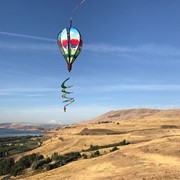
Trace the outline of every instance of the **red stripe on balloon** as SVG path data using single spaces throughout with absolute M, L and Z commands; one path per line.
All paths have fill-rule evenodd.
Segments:
M 80 43 L 78 39 L 71 39 L 70 41 L 71 45 L 77 46 L 78 44 L 79 46 L 79 42 Z
M 68 40 L 62 40 L 62 42 L 61 43 L 63 47 L 64 45 L 64 47 L 68 45 Z

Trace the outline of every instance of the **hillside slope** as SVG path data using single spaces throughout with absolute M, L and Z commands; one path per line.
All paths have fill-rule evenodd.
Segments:
M 129 180 L 142 179 L 163 179 L 161 180 L 178 179 L 180 175 L 180 110 L 159 110 L 137 109 L 130 110 L 112 111 L 90 121 L 53 129 L 46 136 L 47 139 L 42 146 L 29 153 L 38 152 L 50 157 L 53 152 L 58 152 L 62 154 L 69 152 L 76 151 L 82 152 L 83 149 L 87 149 L 92 145 L 97 145 L 101 146 L 119 142 L 125 139 L 130 142 L 130 145 L 124 146 L 120 146 L 118 150 L 114 152 L 109 152 L 109 149 L 100 150 L 101 156 L 95 158 L 85 159 L 81 159 L 79 160 L 53 170 L 34 175 L 28 175 L 25 177 L 18 177 L 18 179 L 37 180 L 59 180 L 63 179 L 72 180 L 103 180 L 109 179 L 116 180 L 125 179 Z
M 147 119 L 158 118 L 176 118 L 180 117 L 180 110 L 178 109 L 163 110 L 155 109 L 129 109 L 125 110 L 117 110 L 111 111 L 98 117 L 91 120 L 82 122 L 83 124 L 86 123 L 95 123 L 107 121 L 113 121 L 130 120 L 139 120 L 149 118 Z

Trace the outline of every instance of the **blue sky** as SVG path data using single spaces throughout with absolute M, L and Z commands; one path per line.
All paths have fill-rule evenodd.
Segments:
M 62 96 L 60 86 L 63 80 L 68 77 L 68 72 L 66 67 L 66 63 L 60 52 L 56 42 L 57 34 L 64 28 L 69 26 L 69 19 L 73 10 L 81 0 L 26 0 L 1 0 L 0 13 L 0 122 L 22 122 L 45 123 L 53 121 L 63 124 L 90 119 L 111 110 L 134 108 L 161 108 L 163 109 L 180 107 L 180 33 L 179 12 L 180 0 L 86 0 L 73 15 L 73 26 L 79 29 L 82 35 L 84 44 L 80 55 L 74 63 L 69 84 L 73 84 L 75 102 L 67 107 L 67 113 L 63 112 Z

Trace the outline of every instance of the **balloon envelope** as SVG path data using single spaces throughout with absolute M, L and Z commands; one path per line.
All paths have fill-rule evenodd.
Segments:
M 76 28 L 72 27 L 70 28 L 66 28 L 61 31 L 58 35 L 57 41 L 62 54 L 64 57 L 68 65 L 69 65 L 68 68 L 69 72 L 71 70 L 71 66 L 72 64 L 76 59 L 80 53 L 82 48 L 82 38 L 80 33 Z

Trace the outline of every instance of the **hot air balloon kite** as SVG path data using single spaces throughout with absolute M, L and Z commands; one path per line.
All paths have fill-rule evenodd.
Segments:
M 74 98 L 68 97 L 68 94 L 70 94 L 74 92 L 70 92 L 66 89 L 73 87 L 74 86 L 66 86 L 65 84 L 70 78 L 70 72 L 72 69 L 72 65 L 80 53 L 82 48 L 83 41 L 80 33 L 76 28 L 72 27 L 72 19 L 70 19 L 70 27 L 64 29 L 58 34 L 57 41 L 59 48 L 67 63 L 67 68 L 69 72 L 69 76 L 61 85 L 62 90 L 61 90 L 63 93 L 62 98 L 66 100 L 63 101 L 63 103 L 68 103 L 64 106 L 64 110 L 66 113 L 66 107 L 72 103 L 74 102 Z

